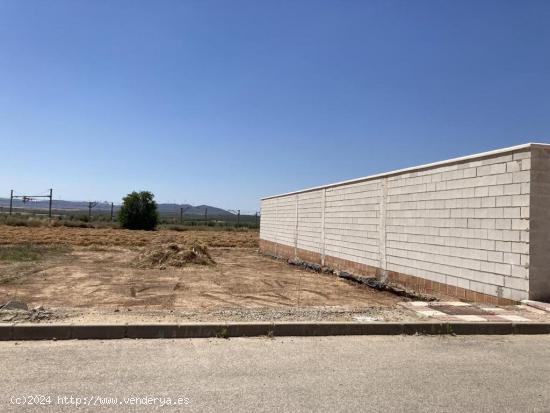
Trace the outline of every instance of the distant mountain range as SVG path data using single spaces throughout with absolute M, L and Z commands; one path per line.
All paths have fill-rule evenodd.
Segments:
M 188 204 L 178 204 L 162 203 L 158 205 L 159 213 L 168 215 L 175 214 L 179 215 L 182 207 L 185 215 L 199 215 L 204 216 L 206 209 L 209 216 L 230 216 L 234 215 L 233 213 L 223 209 L 207 205 L 203 205 L 195 206 Z
M 179 215 L 182 207 L 185 215 L 197 215 L 204 216 L 206 209 L 208 216 L 231 216 L 235 214 L 223 209 L 207 205 L 203 205 L 195 206 L 187 204 L 159 203 L 158 210 L 161 215 Z M 88 212 L 88 202 L 80 201 L 55 200 L 52 201 L 52 210 L 59 210 L 81 212 Z M 23 203 L 21 199 L 13 199 L 13 208 L 36 209 L 48 209 L 49 200 L 40 200 Z M 93 212 L 110 211 L 111 205 L 112 204 L 105 202 L 99 203 L 93 207 Z M 10 198 L 0 198 L 0 206 L 4 209 L 9 208 Z M 115 211 L 119 209 L 120 205 L 114 205 Z

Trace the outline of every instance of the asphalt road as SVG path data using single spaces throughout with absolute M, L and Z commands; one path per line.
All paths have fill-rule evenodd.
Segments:
M 0 412 L 36 412 L 233 411 L 271 411 L 454 412 L 505 412 L 550 411 L 550 336 L 390 337 L 362 336 L 364 337 L 208 339 L 27 342 L 0 342 Z M 179 406 L 159 406 L 168 398 Z M 28 402 L 29 398 L 44 405 L 12 404 Z M 99 405 L 108 401 L 116 405 Z

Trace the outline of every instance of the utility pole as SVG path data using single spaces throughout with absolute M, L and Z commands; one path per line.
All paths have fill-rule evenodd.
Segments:
M 49 218 L 51 218 L 52 214 L 52 199 L 53 189 L 50 188 L 49 193 Z
M 259 226 L 259 215 L 257 211 L 255 214 L 256 225 Z
M 237 210 L 237 227 L 241 226 L 240 225 L 240 210 L 241 209 Z
M 111 222 L 113 221 L 114 211 L 114 204 L 112 201 L 111 206 Z
M 205 225 L 208 225 L 208 209 L 209 208 L 205 207 Z
M 192 207 L 189 205 L 185 207 L 180 207 L 180 224 L 183 224 L 183 216 L 184 212 L 188 210 L 188 209 Z
M 91 214 L 92 208 L 96 206 L 97 204 L 97 202 L 90 202 L 92 201 L 88 202 L 88 206 L 89 212 L 88 217 L 90 222 L 91 220 Z
M 48 198 L 49 202 L 48 215 L 50 219 L 52 216 L 52 207 L 53 193 L 53 189 L 49 188 L 49 195 L 14 195 L 14 191 L 13 188 L 10 192 L 10 202 L 9 215 L 12 215 L 13 209 L 13 199 L 21 199 L 23 203 L 33 201 L 38 198 Z

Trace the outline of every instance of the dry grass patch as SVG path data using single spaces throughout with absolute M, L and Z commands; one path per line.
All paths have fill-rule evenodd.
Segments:
M 190 264 L 205 265 L 211 265 L 215 264 L 206 246 L 198 243 L 196 243 L 190 247 L 186 247 L 178 244 L 159 245 L 145 251 L 138 257 L 136 268 L 166 269 L 168 267 L 183 267 Z
M 27 262 L 37 261 L 43 258 L 47 255 L 58 254 L 62 254 L 68 252 L 69 248 L 65 246 L 45 246 L 29 244 L 24 244 L 20 245 L 0 245 L 0 261 Z
M 192 246 L 197 242 L 210 248 L 227 247 L 250 248 L 257 248 L 259 235 L 256 230 L 238 231 L 198 231 L 192 230 L 181 232 L 167 230 L 149 231 L 135 231 L 122 229 L 104 228 L 79 228 L 57 227 L 19 227 L 0 225 L 0 245 L 10 244 L 57 245 L 62 244 L 74 246 L 129 247 L 138 247 L 153 246 L 161 244 L 175 244 L 187 246 Z

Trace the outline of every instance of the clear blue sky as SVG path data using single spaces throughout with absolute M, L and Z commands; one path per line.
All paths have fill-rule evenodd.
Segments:
M 117 201 L 132 189 L 150 189 L 161 202 L 205 203 L 232 209 L 256 210 L 263 196 L 532 141 L 550 141 L 550 1 L 416 1 L 323 1 L 319 0 L 259 1 L 107 1 L 0 1 L 0 196 L 7 196 L 12 187 L 22 193 L 41 192 L 52 186 L 56 196 L 64 199 Z

